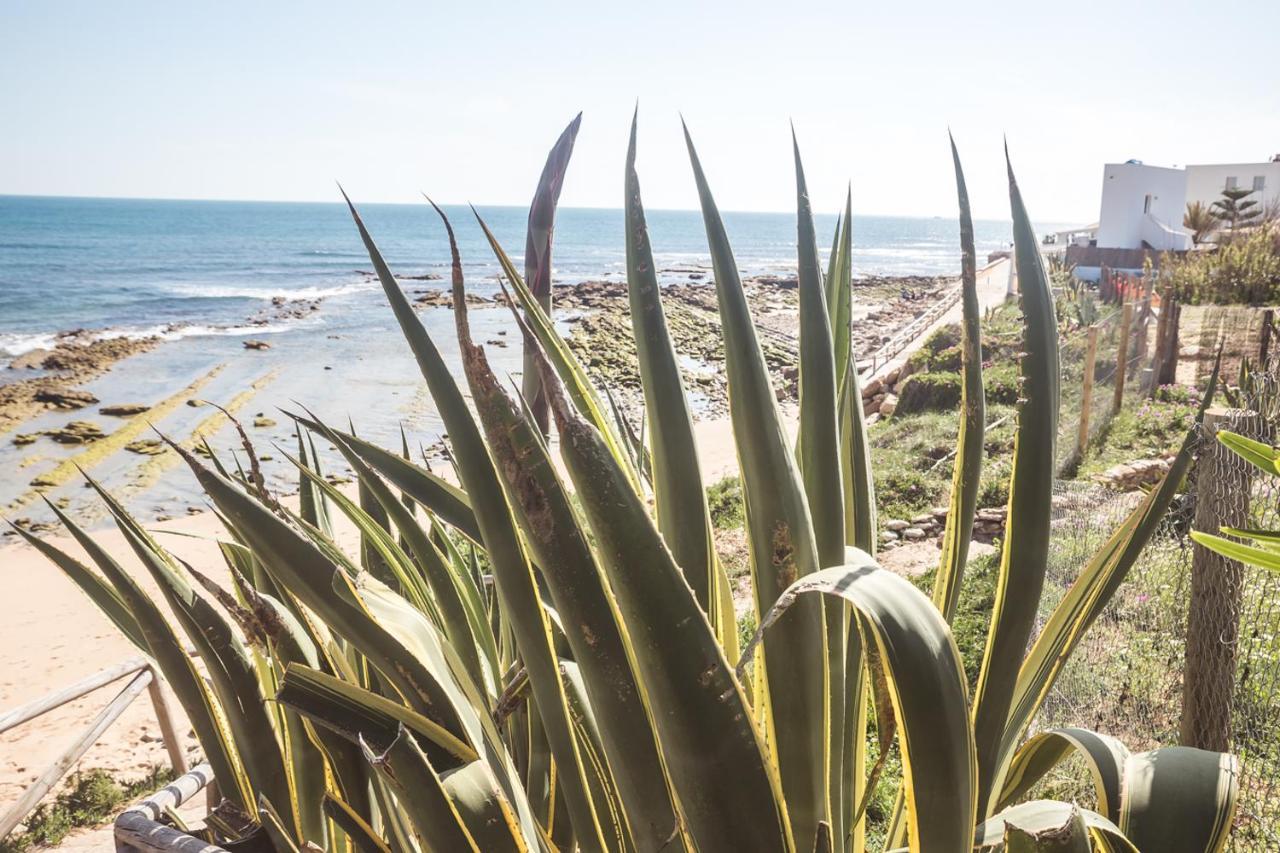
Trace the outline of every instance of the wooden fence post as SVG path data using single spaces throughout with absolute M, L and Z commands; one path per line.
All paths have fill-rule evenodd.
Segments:
M 1270 345 L 1274 321 L 1274 310 L 1269 308 L 1264 310 L 1262 315 L 1258 364 L 1259 370 L 1265 370 L 1268 362 Z
M 1222 557 L 1196 543 L 1193 552 L 1183 683 L 1183 703 L 1180 730 L 1180 744 L 1220 752 L 1229 751 L 1231 744 L 1237 645 L 1244 568 L 1239 562 Z M 1216 440 L 1218 430 L 1226 428 L 1254 436 L 1261 435 L 1262 419 L 1252 412 L 1215 408 L 1206 413 L 1196 481 L 1196 505 L 1194 529 L 1216 535 L 1222 526 L 1247 527 L 1252 467 Z
M 189 768 L 179 731 L 174 718 L 172 708 L 164 691 L 162 680 L 159 673 L 153 670 L 154 677 L 148 687 L 150 696 L 162 736 L 175 776 L 181 776 L 187 773 Z
M 1096 324 L 1090 327 L 1087 334 L 1087 346 L 1085 355 L 1080 419 L 1077 443 L 1077 457 L 1082 458 L 1087 448 L 1089 437 L 1089 425 L 1096 366 L 1096 358 L 1099 330 Z
M 1128 364 L 1129 337 L 1133 303 L 1127 300 L 1123 304 L 1122 315 L 1117 352 L 1115 375 L 1115 387 L 1113 399 L 1113 411 L 1118 412 L 1122 405 Z

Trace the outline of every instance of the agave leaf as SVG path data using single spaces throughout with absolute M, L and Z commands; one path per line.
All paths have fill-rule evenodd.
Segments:
M 481 850 L 497 852 L 539 850 L 526 845 L 517 830 L 515 817 L 505 799 L 494 783 L 492 776 L 483 762 L 477 761 L 441 774 L 446 791 Z
M 1130 755 L 1129 750 L 1116 738 L 1079 728 L 1057 728 L 1038 733 L 1019 748 L 1006 775 L 996 810 L 1005 809 L 1027 792 L 1042 778 L 1062 761 L 1074 755 L 1082 756 L 1090 770 L 1095 787 L 1099 811 L 1113 822 L 1121 821 L 1122 784 L 1125 764 Z
M 933 591 L 933 601 L 948 622 L 954 617 L 968 556 L 977 504 L 984 451 L 985 405 L 982 372 L 981 317 L 976 284 L 976 255 L 973 226 L 966 184 L 958 152 L 953 138 L 951 144 L 960 210 L 962 322 L 961 326 L 962 376 L 961 416 L 948 515 L 943 538 L 942 556 Z
M 1192 530 L 1191 536 L 1195 542 L 1222 556 L 1250 565 L 1274 571 L 1280 571 L 1280 554 L 1273 548 L 1259 547 L 1242 543 L 1223 537 Z M 1240 535 L 1235 531 L 1230 531 L 1235 535 Z
M 391 853 L 390 848 L 376 833 L 366 820 L 354 809 L 344 801 L 330 793 L 326 793 L 323 802 L 324 813 L 345 834 L 354 853 Z
M 384 508 L 425 577 L 430 594 L 438 611 L 442 626 L 470 672 L 483 674 L 481 682 L 492 694 L 496 676 L 496 650 L 488 626 L 474 618 L 480 607 L 477 591 L 467 579 L 455 572 L 414 517 L 412 511 L 385 486 L 372 469 L 335 433 L 322 425 L 326 435 L 340 451 L 365 484 L 370 493 Z
M 616 455 L 636 490 L 641 491 L 641 482 L 624 442 L 605 414 L 605 410 L 582 365 L 558 334 L 548 314 L 543 310 L 482 218 L 473 208 L 474 213 L 514 292 L 511 308 L 516 314 L 516 302 L 525 313 L 525 322 L 533 331 L 546 356 L 551 362 L 567 388 L 576 406 L 600 430 L 612 452 Z
M 832 328 L 835 340 L 840 436 L 840 464 L 843 486 L 845 518 L 845 542 L 870 554 L 876 553 L 878 530 L 874 484 L 860 380 L 854 356 L 847 340 L 851 320 L 852 278 L 852 220 L 850 192 L 847 196 L 838 242 L 834 255 L 832 274 L 827 283 L 828 292 L 834 300 L 827 305 L 834 318 Z
M 279 740 L 270 716 L 257 672 L 242 642 L 221 613 L 196 592 L 171 556 L 163 550 L 105 489 L 86 475 L 86 479 L 106 504 L 126 540 L 158 586 L 178 621 L 199 651 L 252 789 L 282 809 L 282 820 L 292 838 L 299 839 L 301 834 L 291 781 Z
M 97 542 L 54 505 L 50 508 L 115 589 L 124 604 L 134 616 L 151 656 L 157 663 L 189 719 L 216 777 L 226 781 L 220 785 L 223 795 L 242 808 L 248 808 L 254 799 L 215 699 L 191 660 L 185 647 L 150 597 Z
M 1012 704 L 1001 746 L 1000 767 L 1006 767 L 1025 731 L 1043 703 L 1058 675 L 1090 626 L 1110 601 L 1165 515 L 1191 465 L 1199 427 L 1217 388 L 1219 359 L 1211 373 L 1195 424 L 1188 433 L 1166 476 L 1142 501 L 1091 558 L 1049 617 L 1026 657 L 1019 672 Z
M 509 623 L 531 677 L 531 683 L 546 726 L 580 842 L 588 850 L 607 849 L 587 787 L 570 722 L 550 633 L 531 567 L 525 555 L 485 442 L 461 393 L 439 351 L 396 282 L 349 200 L 350 210 L 397 319 L 424 376 L 453 445 L 457 471 L 473 505 L 484 546 L 489 554 L 502 607 L 502 615 Z M 445 219 L 446 231 L 452 228 Z
M 845 519 L 842 473 L 837 461 L 840 457 L 837 380 L 832 333 L 819 261 L 811 204 L 799 149 L 793 128 L 792 138 L 796 178 L 799 312 L 799 426 L 796 444 L 805 493 L 811 513 L 819 566 L 835 566 L 844 563 Z M 837 600 L 823 600 L 823 613 L 827 652 L 827 743 L 826 756 L 829 811 L 826 819 L 836 837 L 845 838 L 843 809 L 839 805 L 845 798 L 844 742 L 846 725 L 845 653 L 847 646 L 846 608 Z M 853 661 L 850 666 L 861 667 L 861 661 Z
M 838 219 L 824 284 L 825 297 L 833 343 L 833 357 L 835 365 L 837 387 L 841 387 L 851 354 L 852 290 L 852 260 L 851 255 L 852 237 L 851 186 L 847 191 L 845 209 Z
M 1052 834 L 1078 819 L 1086 829 L 1093 847 L 1081 848 L 1120 853 L 1139 853 L 1138 849 L 1113 822 L 1100 815 L 1068 803 L 1040 800 L 1012 807 L 991 818 L 979 827 L 973 845 L 979 849 L 999 848 L 1006 845 L 1008 829 L 1012 827 L 1027 835 Z M 1075 850 L 1072 846 L 1047 848 L 1022 846 L 1005 848 L 1009 850 Z M 1016 843 L 1026 843 L 1025 838 L 1020 837 Z
M 817 249 L 812 210 L 799 149 L 793 130 L 793 144 L 797 191 L 797 219 L 800 371 L 799 376 L 799 417 L 798 454 L 805 492 L 811 512 L 819 562 L 823 567 L 841 564 L 844 554 L 844 515 L 842 486 L 839 468 L 831 463 L 839 457 L 839 437 L 837 421 L 837 385 L 833 343 Z M 842 631 L 839 640 L 843 648 Z
M 291 707 L 353 743 L 362 735 L 377 729 L 388 735 L 402 726 L 452 756 L 455 762 L 465 763 L 479 759 L 476 751 L 433 720 L 397 702 L 337 677 L 301 664 L 288 664 L 276 700 Z
M 990 815 L 998 785 L 997 775 L 1002 744 L 1018 673 L 1033 630 L 1047 566 L 1051 513 L 1051 497 L 1060 399 L 1057 330 L 1053 297 L 1036 238 L 1010 165 L 1009 182 L 1015 244 L 1015 256 L 1024 319 L 1023 354 L 1019 363 L 1021 388 L 1008 503 L 1008 533 L 1004 541 L 993 611 L 974 702 L 974 728 L 979 760 L 979 802 L 983 815 Z
M 361 734 L 360 743 L 366 759 L 379 773 L 396 794 L 397 804 L 409 817 L 425 850 L 470 850 L 479 853 L 479 849 L 426 755 L 402 727 L 388 743 L 376 734 Z
M 578 113 L 562 133 L 549 153 L 531 204 L 528 219 L 525 254 L 525 279 L 533 296 L 549 317 L 552 309 L 552 277 L 551 256 L 555 213 L 574 145 L 581 123 L 582 114 Z M 549 426 L 547 406 L 532 359 L 532 353 L 527 345 L 524 357 L 523 396 L 529 403 L 539 429 L 546 435 Z
M 785 591 L 762 621 L 753 641 L 744 652 L 744 662 L 756 644 L 801 596 L 812 592 L 835 597 L 850 605 L 865 646 L 876 651 L 867 661 L 882 669 L 899 734 L 906 782 L 906 821 L 913 850 L 959 850 L 969 843 L 976 818 L 976 761 L 972 734 L 965 712 L 968 700 L 962 662 L 950 631 L 933 604 L 909 582 L 879 567 L 867 553 L 849 548 L 848 563 L 801 578 Z
M 634 843 L 638 849 L 661 849 L 678 831 L 678 821 L 667 786 L 659 753 L 628 655 L 627 642 L 609 592 L 569 498 L 555 470 L 540 433 L 501 388 L 484 353 L 471 339 L 459 256 L 451 235 L 455 315 L 464 368 L 489 448 L 506 489 L 508 500 L 549 590 L 601 728 L 600 739 L 626 808 Z
M 740 463 L 757 613 L 766 613 L 780 594 L 795 580 L 822 568 L 801 477 L 781 418 L 728 238 L 687 129 L 684 133 L 700 199 L 712 260 L 724 338 L 731 419 Z M 763 653 L 768 707 L 769 743 L 776 757 L 797 848 L 808 849 L 813 845 L 818 821 L 829 816 L 825 763 L 827 752 L 826 652 L 821 600 L 804 600 L 787 613 L 775 629 Z
M 794 850 L 778 780 L 741 685 L 735 677 L 709 623 L 640 498 L 599 433 L 567 401 L 550 366 L 539 363 L 560 437 L 560 451 L 579 497 L 631 642 L 637 680 L 644 685 L 644 696 L 676 799 L 694 846 L 703 853 L 744 850 Z
M 1024 829 L 1012 822 L 1005 822 L 1005 853 L 1047 853 L 1052 850 L 1056 853 L 1092 853 L 1093 847 L 1088 829 L 1082 815 L 1074 808 L 1061 826 L 1035 830 Z
M 1145 851 L 1167 851 L 1171 853 L 1197 853 L 1223 850 L 1228 840 L 1236 808 L 1240 770 L 1235 756 L 1175 745 L 1130 756 L 1124 766 L 1124 796 L 1119 824 L 1134 846 Z
M 652 449 L 654 498 L 658 527 L 701 606 L 708 613 L 723 645 L 725 636 L 737 637 L 736 624 L 731 615 L 727 623 L 714 603 L 716 585 L 729 584 L 717 560 L 694 433 L 678 359 L 669 336 L 635 167 L 638 116 L 633 116 L 625 172 L 626 244 L 629 306 Z
M 432 673 L 360 604 L 348 573 L 327 553 L 280 518 L 223 477 L 205 468 L 188 453 L 186 459 L 209 497 L 220 508 L 233 529 L 248 544 L 274 579 L 321 619 L 331 630 L 351 643 L 400 690 L 411 708 L 434 720 L 457 737 L 464 738 L 464 728 L 438 676 Z
M 312 419 L 289 413 L 296 420 L 309 429 L 323 433 L 329 431 L 341 439 L 346 446 L 393 485 L 405 492 L 408 496 L 474 541 L 480 542 L 481 534 L 468 498 L 464 491 L 427 470 L 408 461 L 393 453 L 348 433 L 326 427 Z
M 90 569 L 66 553 L 22 528 L 10 523 L 10 527 L 27 542 L 64 572 L 73 583 L 78 586 L 127 639 L 147 655 L 152 654 L 138 622 L 121 596 L 112 585 L 101 578 Z
M 1229 431 L 1222 430 L 1217 433 L 1218 439 L 1223 445 L 1230 449 L 1246 461 L 1265 472 L 1274 475 L 1280 475 L 1280 449 Z

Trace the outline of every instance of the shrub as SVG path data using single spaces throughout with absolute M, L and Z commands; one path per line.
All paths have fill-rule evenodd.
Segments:
M 911 375 L 903 384 L 900 391 L 895 416 L 911 415 L 927 411 L 947 411 L 957 409 L 962 397 L 962 386 L 960 374 L 953 372 L 925 372 Z
M 1207 303 L 1222 304 L 1276 304 L 1280 299 L 1280 231 L 1273 227 L 1259 227 L 1244 235 L 1236 237 L 1212 251 L 1197 251 L 1178 258 L 1166 258 L 1161 273 L 1173 284 L 1180 299 L 1189 304 Z

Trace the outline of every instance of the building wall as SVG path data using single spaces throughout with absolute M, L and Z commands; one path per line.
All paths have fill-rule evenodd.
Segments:
M 1207 206 L 1220 199 L 1228 178 L 1235 177 L 1238 187 L 1253 188 L 1255 178 L 1261 177 L 1264 182 L 1263 192 L 1248 196 L 1249 200 L 1257 200 L 1263 206 L 1280 204 L 1280 163 L 1266 162 L 1264 163 L 1208 165 L 1187 165 L 1186 170 L 1187 177 L 1186 198 L 1187 204 L 1198 200 Z
M 1129 163 L 1105 165 L 1097 245 L 1102 248 L 1138 249 L 1142 247 L 1144 231 L 1150 232 L 1150 226 L 1143 227 L 1148 213 L 1157 222 L 1173 230 L 1181 230 L 1187 192 L 1187 173 L 1183 170 Z

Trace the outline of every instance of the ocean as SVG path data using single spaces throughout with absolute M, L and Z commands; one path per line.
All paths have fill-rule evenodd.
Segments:
M 338 306 L 346 313 L 382 310 L 377 284 L 361 273 L 371 267 L 345 206 L 338 203 L 171 201 L 0 196 L 0 360 L 49 344 L 53 333 L 80 328 L 110 330 L 110 334 L 182 336 L 245 335 L 244 323 L 275 296 L 290 300 L 325 297 L 327 311 L 299 322 L 324 325 L 324 315 Z M 855 268 L 860 275 L 953 274 L 958 273 L 958 231 L 955 219 L 854 216 Z M 624 277 L 623 223 L 621 210 L 565 208 L 558 213 L 553 256 L 555 280 L 565 282 Z M 448 248 L 440 222 L 426 203 L 409 205 L 360 204 L 360 212 L 393 271 L 405 276 L 448 275 Z M 778 274 L 795 269 L 795 214 L 729 212 L 724 218 L 743 275 Z M 647 211 L 656 262 L 667 280 L 687 280 L 689 271 L 710 266 L 700 213 L 693 211 Z M 494 290 L 498 266 L 470 210 L 460 205 L 444 208 L 455 225 L 469 285 L 484 293 Z M 526 208 L 482 206 L 480 213 L 508 252 L 522 269 Z M 1009 243 L 1009 223 L 981 220 L 974 225 L 979 256 Z M 818 215 L 819 240 L 830 239 L 836 216 Z M 255 336 L 285 332 L 289 322 L 251 330 Z
M 186 405 L 203 399 L 235 408 L 269 461 L 263 466 L 272 488 L 292 490 L 298 475 L 284 456 L 297 448 L 290 421 L 283 411 L 305 405 L 328 422 L 353 425 L 362 436 L 398 449 L 403 429 L 413 448 L 428 447 L 444 430 L 376 280 L 350 216 L 341 204 L 122 200 L 0 196 L 0 384 L 35 373 L 3 367 L 17 355 L 49 345 L 58 332 L 82 328 L 103 336 L 161 336 L 170 342 L 125 360 L 82 386 L 105 404 L 140 403 L 153 407 L 144 420 L 177 440 L 204 433 L 218 454 L 238 452 L 239 438 L 208 405 Z M 853 219 L 856 275 L 950 275 L 959 273 L 958 227 L 954 219 L 867 217 Z M 418 205 L 361 204 L 366 224 L 407 292 L 448 287 L 449 248 L 440 222 L 425 203 Z M 93 474 L 143 518 L 157 519 L 203 506 L 193 479 L 172 453 L 154 458 L 121 451 L 91 461 Z M 553 260 L 555 281 L 625 280 L 622 211 L 568 208 L 558 214 Z M 725 213 L 725 222 L 743 275 L 795 274 L 795 217 L 784 213 Z M 33 499 L 32 481 L 95 448 L 60 444 L 46 438 L 20 445 L 0 437 L 0 508 L 37 518 L 48 515 Z M 647 212 L 659 275 L 665 282 L 709 282 L 710 264 L 700 213 L 689 211 Z M 498 265 L 468 207 L 445 208 L 455 224 L 469 289 L 483 295 L 496 291 Z M 501 376 L 520 371 L 520 351 L 510 314 L 503 309 L 471 312 L 473 331 Z M 521 269 L 527 210 L 514 207 L 483 207 L 479 211 Z M 106 523 L 100 504 L 73 477 L 46 492 L 87 525 Z M 91 408 L 47 412 L 23 424 L 17 432 L 34 433 L 86 418 L 110 433 L 126 425 Z M 425 309 L 418 315 L 463 384 L 451 310 Z M 1011 239 L 1008 222 L 977 222 L 979 259 Z M 820 240 L 830 243 L 835 216 L 817 217 Z M 267 350 L 245 350 L 249 338 L 270 342 Z

